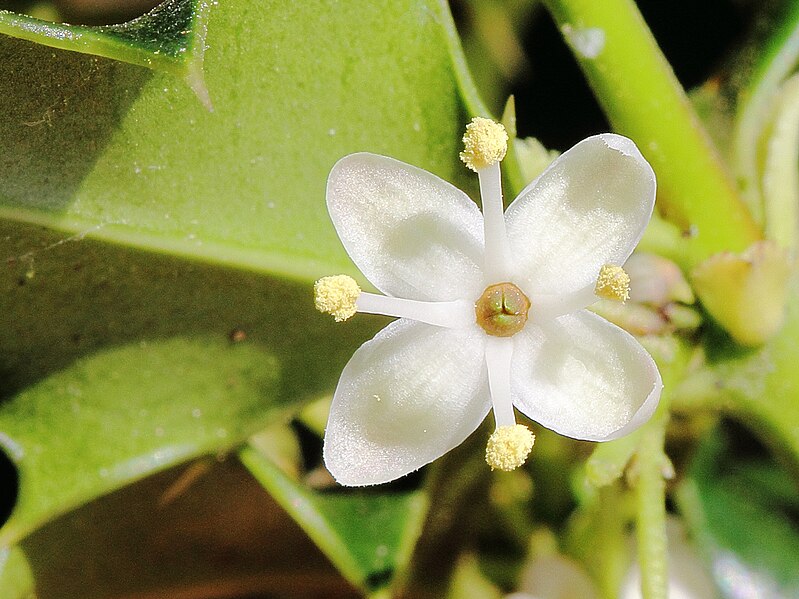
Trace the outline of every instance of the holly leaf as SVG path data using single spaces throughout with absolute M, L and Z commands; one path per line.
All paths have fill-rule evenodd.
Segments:
M 396 575 L 405 568 L 419 534 L 426 511 L 427 502 L 422 491 L 379 493 L 362 490 L 344 493 L 314 491 L 283 473 L 254 443 L 240 450 L 240 459 L 269 493 L 296 521 L 335 565 L 346 579 L 366 593 L 375 593 L 390 587 Z
M 238 0 L 214 6 L 208 17 L 203 74 L 214 110 L 210 113 L 184 84 L 166 73 L 74 52 L 59 52 L 15 38 L 0 36 L 0 93 L 6 100 L 0 120 L 0 144 L 13 149 L 0 159 L 0 219 L 28 222 L 133 246 L 307 281 L 331 271 L 355 272 L 334 232 L 323 202 L 327 172 L 340 157 L 355 151 L 374 151 L 406 160 L 452 180 L 467 178 L 457 154 L 463 118 L 451 59 L 445 7 L 437 3 L 397 2 L 359 6 L 325 2 L 298 6 L 279 2 L 253 4 Z
M 213 3 L 206 0 L 167 0 L 148 13 L 127 23 L 103 26 L 84 26 L 50 22 L 5 10 L 0 10 L 0 33 L 56 48 L 105 57 L 174 74 L 185 78 L 204 102 L 208 100 L 202 77 L 203 59 L 208 16 Z
M 0 367 L 5 385 L 0 392 L 0 443 L 19 473 L 18 501 L 0 539 L 10 544 L 60 513 L 196 454 L 224 451 L 270 421 L 281 408 L 331 389 L 347 357 L 376 328 L 374 319 L 337 327 L 312 310 L 310 282 L 323 273 L 356 272 L 333 230 L 324 203 L 326 176 L 334 162 L 348 153 L 365 150 L 393 155 L 456 181 L 467 176 L 457 157 L 463 115 L 457 74 L 452 64 L 452 22 L 444 3 L 403 1 L 350 5 L 330 1 L 301 4 L 231 0 L 218 5 L 173 1 L 135 24 L 88 32 L 66 25 L 49 28 L 3 12 L 0 39 L 0 145 L 11 150 L 0 155 L 0 245 L 6 265 L 0 276 Z M 176 75 L 204 49 L 202 73 L 214 110 L 210 111 Z M 3 485 L 2 498 L 13 503 L 13 485 Z

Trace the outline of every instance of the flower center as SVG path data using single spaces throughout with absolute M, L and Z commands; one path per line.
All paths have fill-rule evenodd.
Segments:
M 488 286 L 475 304 L 476 321 L 484 330 L 487 334 L 500 337 L 509 337 L 521 331 L 527 321 L 528 313 L 531 303 L 525 294 L 516 286 L 508 281 Z

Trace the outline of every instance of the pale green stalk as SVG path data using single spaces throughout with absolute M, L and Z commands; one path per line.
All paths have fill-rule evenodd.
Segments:
M 545 0 L 546 5 L 571 47 L 588 81 L 614 128 L 635 141 L 656 172 L 658 180 L 660 212 L 691 236 L 686 241 L 692 265 L 717 252 L 725 250 L 742 251 L 762 235 L 722 164 L 718 155 L 679 83 L 632 0 Z
M 640 440 L 631 473 L 635 482 L 636 522 L 636 532 L 638 548 L 638 562 L 641 573 L 642 599 L 668 599 L 668 554 L 666 528 L 666 478 L 673 475 L 673 467 L 664 450 L 666 427 L 669 421 L 672 388 L 683 378 L 691 353 L 687 345 L 675 339 L 671 351 L 657 351 L 656 346 L 648 347 L 657 360 L 664 381 L 664 390 L 658 407 L 652 418 L 640 431 Z
M 638 544 L 638 560 L 641 572 L 642 595 L 644 599 L 667 599 L 668 592 L 666 523 L 664 465 L 668 463 L 663 452 L 663 446 L 665 431 L 665 424 L 660 418 L 642 438 L 637 456 L 637 465 L 636 503 L 637 521 L 636 532 Z
M 692 260 L 686 247 L 685 238 L 674 224 L 665 220 L 655 213 L 652 217 L 637 248 L 638 251 L 657 254 L 667 258 L 684 267 L 688 267 Z
M 782 83 L 791 74 L 799 60 L 799 1 L 784 2 L 786 12 L 770 32 L 768 39 L 756 52 L 757 62 L 752 73 L 747 79 L 744 89 L 739 92 L 736 113 L 736 124 L 733 139 L 733 156 L 736 174 L 741 182 L 743 195 L 756 217 L 764 217 L 764 191 L 761 187 L 763 141 L 763 132 L 769 120 Z
M 799 137 L 799 75 L 793 75 L 781 86 L 776 101 L 775 117 L 766 147 L 762 179 L 764 203 L 764 227 L 767 238 L 776 241 L 781 247 L 794 251 L 797 244 L 797 224 L 799 218 L 799 173 L 796 166 L 799 161 L 799 146 L 796 141 Z

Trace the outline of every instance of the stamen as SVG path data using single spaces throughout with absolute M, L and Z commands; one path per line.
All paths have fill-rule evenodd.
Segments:
M 513 339 L 489 336 L 486 339 L 485 356 L 488 376 L 489 390 L 492 402 L 496 428 L 516 425 L 511 395 L 510 375 L 513 346 Z
M 526 426 L 515 424 L 515 425 L 499 427 L 489 438 L 486 449 L 486 461 L 492 470 L 497 469 L 510 472 L 524 464 L 532 449 L 536 437 Z
M 510 249 L 506 232 L 499 163 L 505 156 L 507 149 L 508 135 L 503 125 L 489 119 L 476 117 L 467 125 L 463 140 L 465 148 L 460 157 L 467 167 L 478 173 L 483 209 L 485 241 L 485 273 L 487 277 L 486 284 L 500 280 L 506 280 L 512 278 Z
M 463 138 L 464 146 L 464 151 L 460 153 L 460 157 L 467 167 L 477 172 L 481 169 L 497 163 L 503 159 L 507 150 L 508 135 L 503 125 L 490 119 L 475 117 L 466 127 L 466 131 Z
M 513 275 L 511 267 L 512 262 L 510 248 L 506 230 L 499 163 L 477 170 L 479 179 L 484 221 L 485 253 L 485 262 L 484 269 L 487 283 L 511 279 Z
M 356 313 L 356 301 L 361 293 L 359 286 L 353 278 L 346 275 L 335 275 L 321 278 L 314 283 L 314 300 L 316 309 L 320 312 L 332 314 L 337 323 L 348 319 Z
M 603 266 L 600 271 L 595 288 L 595 294 L 599 297 L 605 299 L 610 299 L 624 303 L 629 298 L 630 280 L 629 276 L 622 267 L 607 264 Z
M 464 328 L 473 325 L 475 320 L 473 305 L 466 300 L 460 300 L 441 302 L 429 302 L 405 299 L 364 292 L 357 298 L 356 307 L 358 312 L 406 318 L 448 328 Z

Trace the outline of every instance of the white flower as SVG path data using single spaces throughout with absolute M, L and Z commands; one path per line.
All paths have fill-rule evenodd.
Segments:
M 492 407 L 497 430 L 489 444 L 487 459 L 492 466 L 508 470 L 522 464 L 532 446 L 533 435 L 515 422 L 513 407 L 544 426 L 572 438 L 599 441 L 615 439 L 632 431 L 652 416 L 663 384 L 654 361 L 630 334 L 585 309 L 609 290 L 596 288 L 602 267 L 622 265 L 636 246 L 652 213 L 656 181 L 652 169 L 630 139 L 609 133 L 585 139 L 553 162 L 503 213 L 499 169 L 495 123 L 479 118 L 467 130 L 464 161 L 479 174 L 484 215 L 467 195 L 431 173 L 387 157 L 364 153 L 348 155 L 333 167 L 327 184 L 327 206 L 334 225 L 349 255 L 368 280 L 385 295 L 361 292 L 348 277 L 330 277 L 317 282 L 317 307 L 342 319 L 355 311 L 400 317 L 358 349 L 343 371 L 334 396 L 324 441 L 324 462 L 339 483 L 354 486 L 384 483 L 412 472 L 458 445 L 477 428 Z M 479 149 L 487 135 L 490 158 L 480 161 Z

